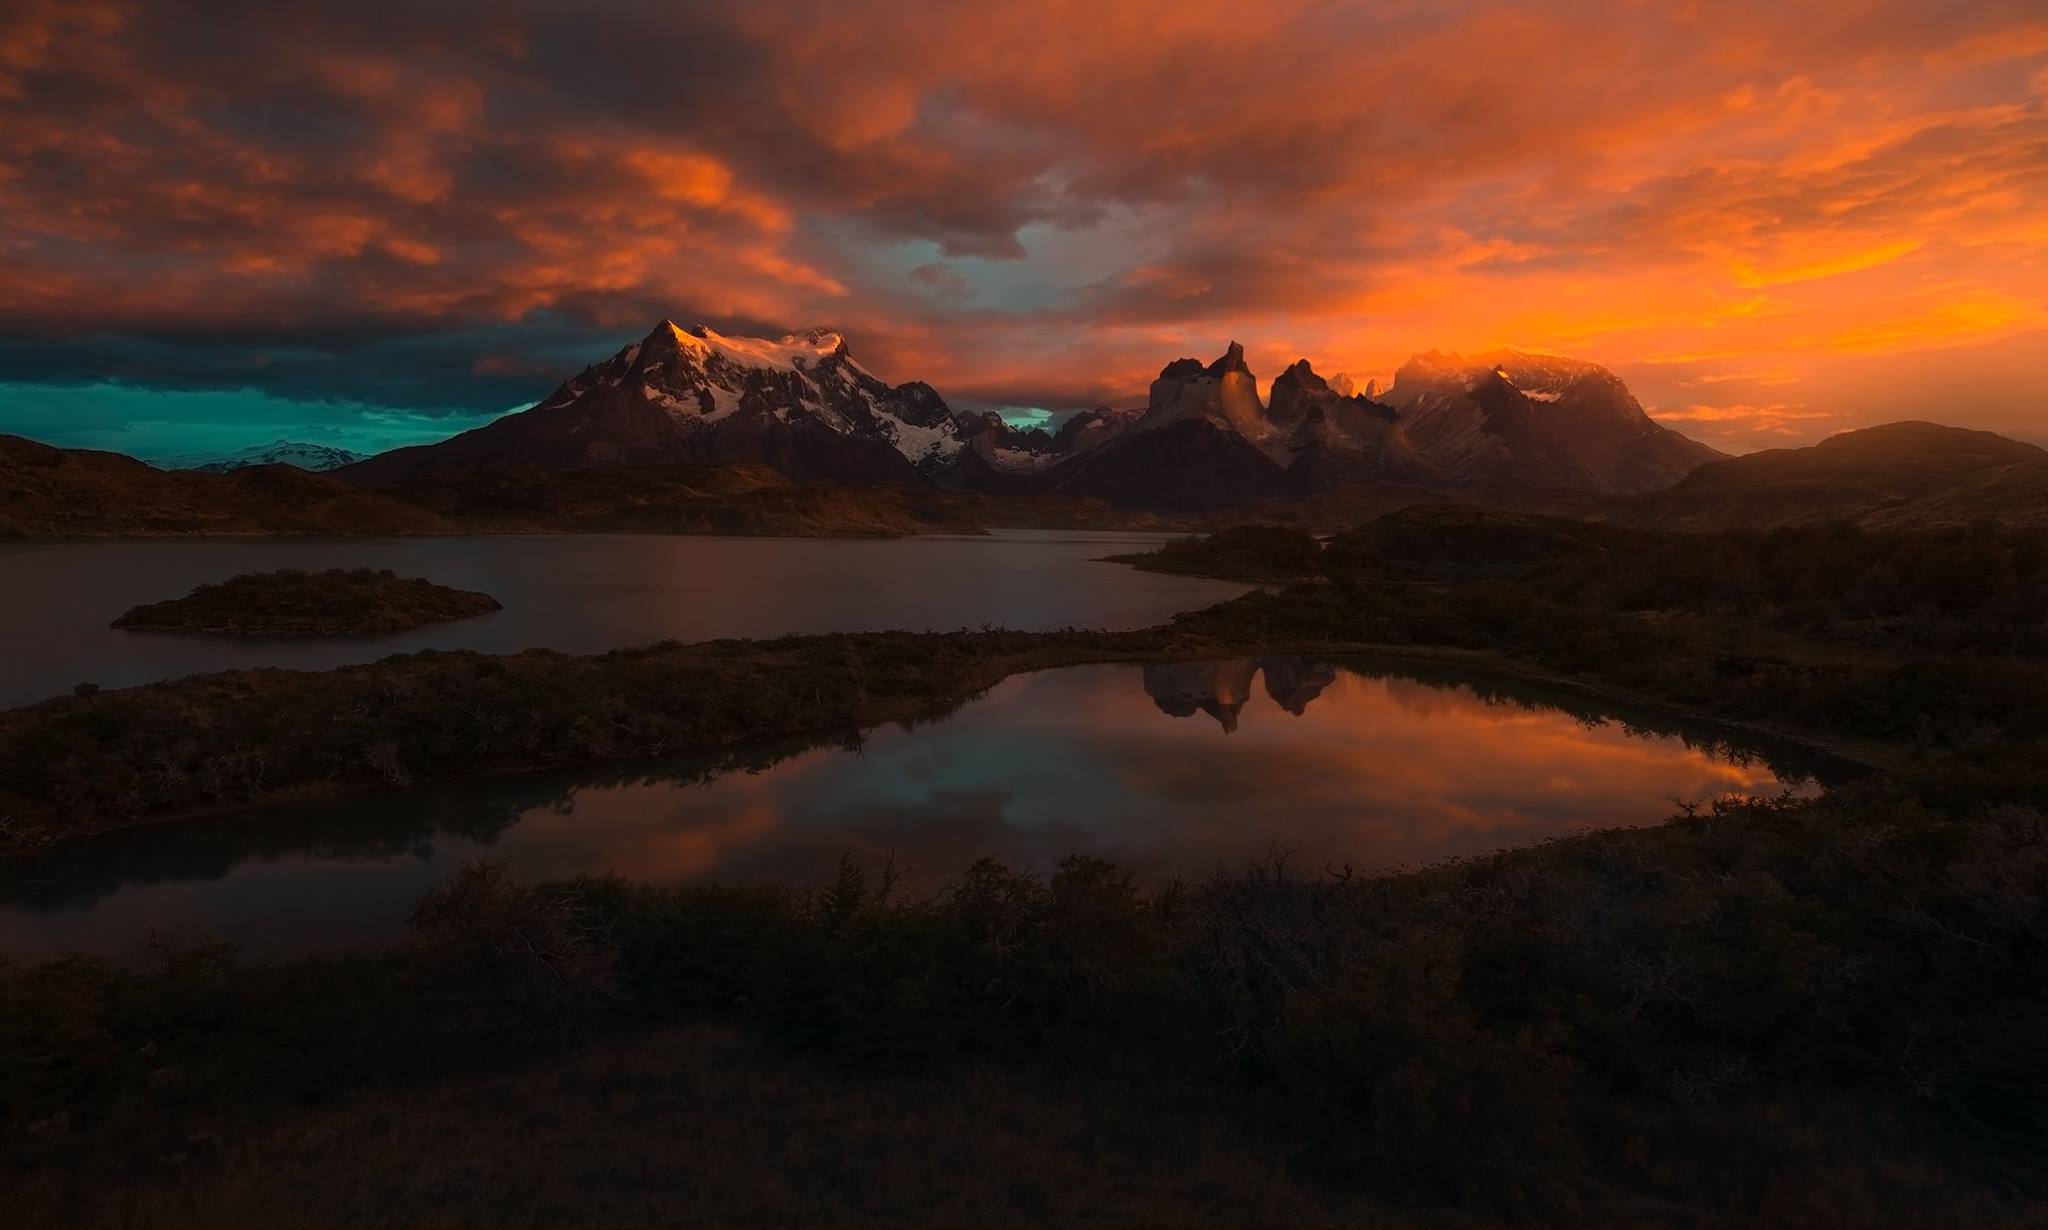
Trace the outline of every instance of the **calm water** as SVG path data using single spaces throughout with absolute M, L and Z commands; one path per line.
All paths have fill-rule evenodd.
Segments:
M 1099 557 L 1156 546 L 1165 536 L 1122 533 L 1006 531 L 987 537 L 920 537 L 890 540 L 732 539 L 679 536 L 522 536 L 373 540 L 140 540 L 0 545 L 0 708 L 45 699 L 86 681 L 113 688 L 232 667 L 269 666 L 320 669 L 428 648 L 512 652 L 533 647 L 588 653 L 657 641 L 890 629 L 949 630 L 993 624 L 1024 630 L 1139 627 L 1242 593 L 1243 585 L 1138 572 Z M 382 637 L 292 641 L 176 637 L 110 630 L 107 623 L 138 603 L 182 596 L 195 585 L 254 570 L 379 566 L 496 596 L 507 609 L 490 615 Z
M 936 888 L 982 855 L 1042 871 L 1072 852 L 1124 861 L 1148 880 L 1242 864 L 1285 846 L 1296 868 L 1409 865 L 1599 827 L 1659 821 L 1678 799 L 1815 790 L 1830 768 L 1786 749 L 1587 702 L 1568 693 L 1413 664 L 1335 666 L 1292 657 L 1160 666 L 1091 666 L 1013 678 L 948 716 L 869 732 L 858 747 L 772 744 L 719 760 L 700 758 L 417 788 L 212 821 L 159 826 L 62 848 L 30 865 L 0 866 L 0 953 L 31 957 L 69 950 L 133 957 L 152 930 L 170 938 L 226 937 L 259 954 L 281 954 L 394 940 L 408 906 L 459 861 L 486 852 L 529 880 L 609 871 L 656 883 L 828 878 L 844 853 L 874 868 L 893 856 L 912 892 Z

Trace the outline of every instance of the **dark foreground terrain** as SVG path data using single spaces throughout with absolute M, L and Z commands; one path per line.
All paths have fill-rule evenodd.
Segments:
M 0 1170 L 22 1224 L 914 1223 L 1439 1223 L 1504 1220 L 1614 1224 L 2019 1224 L 2041 1213 L 2048 986 L 2042 980 L 2048 856 L 2039 766 L 1995 755 L 1854 786 L 1816 802 L 1746 805 L 1391 877 L 1334 877 L 1273 865 L 1145 896 L 1115 866 L 1077 859 L 1042 881 L 984 863 L 931 900 L 898 900 L 883 869 L 849 869 L 830 887 L 644 889 L 612 880 L 530 887 L 475 865 L 421 903 L 403 950 L 282 965 L 243 965 L 224 949 L 161 950 L 145 972 L 77 959 L 0 973 L 0 1095 L 11 1141 Z
M 1202 1224 L 2027 1225 L 2048 1210 L 2048 668 L 2048 553 L 2037 533 L 1969 527 L 1907 534 L 1821 525 L 1697 535 L 1444 508 L 1406 511 L 1326 543 L 1264 530 L 1175 545 L 1154 564 L 1302 578 L 1145 632 L 838 636 L 662 647 L 596 656 L 420 654 L 319 674 L 253 670 L 54 701 L 0 715 L 0 820 L 17 852 L 93 830 L 307 791 L 645 755 L 769 734 L 848 731 L 956 702 L 1016 670 L 1107 658 L 1362 648 L 1482 661 L 1805 738 L 1878 769 L 1815 800 L 1733 802 L 1626 829 L 1389 875 L 1265 864 L 1146 894 L 1118 867 L 1078 858 L 1043 880 L 984 862 L 929 899 L 906 899 L 886 867 L 846 867 L 834 885 L 651 889 L 612 879 L 530 886 L 474 864 L 420 903 L 401 949 L 281 964 L 245 963 L 223 948 L 159 949 L 146 970 L 75 959 L 0 971 L 0 1178 L 24 1224 Z
M 112 621 L 112 627 L 137 631 L 265 637 L 287 637 L 380 634 L 401 631 L 428 623 L 468 618 L 502 609 L 499 602 L 487 594 L 444 587 L 421 578 L 399 578 L 392 570 L 332 569 L 314 573 L 290 570 L 240 575 L 221 582 L 198 586 L 183 598 L 138 605 Z

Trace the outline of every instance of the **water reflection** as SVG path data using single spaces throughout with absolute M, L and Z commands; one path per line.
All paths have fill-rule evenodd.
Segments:
M 1236 731 L 1240 713 L 1251 694 L 1254 675 L 1263 672 L 1267 695 L 1283 710 L 1302 717 L 1308 705 L 1338 678 L 1336 665 L 1294 655 L 1206 662 L 1151 664 L 1143 666 L 1143 687 L 1160 711 L 1174 717 L 1188 717 L 1199 711 L 1216 719 L 1226 734 Z
M 116 687 L 224 669 L 271 666 L 318 670 L 428 648 L 507 653 L 539 646 L 579 654 L 654 642 L 892 629 L 945 631 L 994 623 L 1020 630 L 1143 627 L 1244 593 L 1246 585 L 1141 571 L 1098 561 L 1107 555 L 1148 549 L 1166 540 L 1164 535 L 1006 530 L 983 537 L 921 537 L 885 540 L 719 538 L 622 535 L 319 540 L 231 539 L 0 543 L 0 577 L 32 601 L 0 602 L 0 708 L 67 693 L 81 680 Z M 380 636 L 288 640 L 144 635 L 108 628 L 108 622 L 135 604 L 178 596 L 199 584 L 251 571 L 375 566 L 491 594 L 505 605 L 498 613 Z
M 1043 869 L 1070 852 L 1119 859 L 1152 879 L 1258 858 L 1277 843 L 1308 866 L 1413 864 L 1593 827 L 1657 821 L 1680 799 L 1810 788 L 1834 769 L 1797 751 L 1587 699 L 1578 693 L 1425 664 L 1334 664 L 1296 656 L 1231 661 L 1077 668 L 1014 678 L 955 712 L 842 740 L 763 744 L 735 752 L 570 772 L 452 783 L 124 833 L 60 848 L 30 864 L 0 869 L 0 952 L 29 956 L 75 950 L 130 955 L 152 929 L 171 937 L 225 936 L 259 952 L 286 953 L 391 939 L 410 903 L 460 859 L 486 851 L 529 879 L 610 871 L 653 882 L 826 877 L 844 853 L 873 865 L 893 856 L 911 889 L 936 887 L 980 856 Z

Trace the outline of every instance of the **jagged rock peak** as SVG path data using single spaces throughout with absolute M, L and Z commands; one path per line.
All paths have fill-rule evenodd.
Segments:
M 1184 379 L 1203 374 L 1205 366 L 1197 359 L 1184 357 L 1176 360 L 1163 367 L 1159 375 L 1158 379 Z
M 1281 383 L 1307 390 L 1322 392 L 1333 391 L 1329 382 L 1315 372 L 1309 360 L 1303 357 L 1282 372 L 1276 379 L 1276 385 Z
M 1205 374 L 1220 377 L 1232 372 L 1250 374 L 1241 344 L 1234 340 L 1229 343 L 1225 354 L 1208 366 Z

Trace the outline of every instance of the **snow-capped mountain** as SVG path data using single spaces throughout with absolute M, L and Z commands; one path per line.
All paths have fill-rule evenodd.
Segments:
M 164 459 L 158 468 L 221 473 L 262 465 L 291 465 L 306 471 L 326 471 L 364 460 L 364 455 L 336 447 L 281 439 L 269 444 L 253 446 L 223 455 L 196 455 Z
M 534 465 L 551 468 L 676 461 L 767 464 L 797 478 L 856 482 L 915 481 L 946 468 L 986 426 L 981 416 L 956 416 L 930 386 L 919 382 L 889 386 L 853 360 L 841 335 L 817 329 L 772 340 L 727 336 L 703 326 L 687 330 L 665 320 L 644 338 L 566 382 L 538 405 L 437 444 L 385 453 L 345 472 L 352 481 L 379 483 L 437 470 L 488 465 Z

